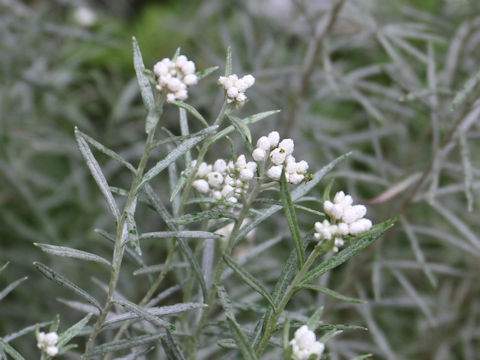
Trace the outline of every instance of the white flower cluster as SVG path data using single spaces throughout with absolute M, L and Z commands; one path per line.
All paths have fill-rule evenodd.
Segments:
M 196 179 L 193 183 L 193 187 L 201 193 L 206 194 L 208 193 L 216 199 L 223 199 L 236 204 L 240 198 L 248 189 L 250 180 L 254 178 L 258 165 L 254 162 L 247 162 L 244 155 L 239 155 L 236 160 L 227 162 L 223 159 L 217 159 L 213 165 L 204 162 L 200 164 L 196 175 Z M 191 166 L 196 166 L 195 160 Z
M 292 345 L 292 354 L 294 360 L 309 360 L 311 356 L 315 356 L 314 359 L 319 359 L 322 354 L 324 350 L 324 344 L 320 342 L 316 341 L 316 337 L 314 332 L 310 330 L 305 324 L 296 330 L 294 337 L 290 342 L 291 347 Z
M 309 166 L 307 162 L 304 160 L 297 162 L 293 156 L 294 147 L 294 143 L 292 139 L 284 139 L 280 142 L 280 137 L 278 132 L 274 131 L 268 134 L 268 136 L 263 136 L 258 139 L 256 146 L 252 154 L 252 156 L 256 162 L 265 161 L 268 155 L 272 165 L 266 172 L 268 177 L 274 180 L 278 180 L 280 179 L 283 167 L 285 164 L 285 175 L 288 182 L 292 184 L 298 184 L 304 180 L 306 172 Z
M 243 105 L 247 99 L 245 91 L 255 83 L 255 78 L 250 74 L 246 75 L 239 79 L 237 74 L 233 74 L 227 77 L 223 76 L 219 76 L 218 83 L 222 85 L 226 92 L 228 100 L 228 102 L 236 102 L 240 105 Z
M 55 332 L 43 333 L 45 332 L 39 332 L 36 337 L 37 341 L 37 346 L 40 350 L 44 352 L 49 356 L 53 357 L 58 354 L 58 349 L 56 345 L 58 341 L 58 334 Z
M 167 92 L 167 102 L 171 102 L 177 100 L 184 100 L 188 98 L 187 86 L 191 86 L 197 84 L 198 80 L 197 76 L 195 74 L 195 63 L 187 59 L 187 57 L 183 55 L 179 55 L 174 62 L 170 58 L 165 58 L 155 64 L 153 69 L 158 81 L 156 87 L 159 91 L 166 90 Z
M 368 219 L 364 218 L 368 209 L 363 205 L 353 205 L 353 200 L 351 196 L 346 194 L 342 191 L 335 193 L 333 202 L 329 201 L 325 201 L 323 205 L 325 213 L 329 215 L 332 219 L 336 221 L 334 224 L 327 220 L 315 223 L 315 238 L 318 240 L 330 240 L 334 236 L 334 246 L 333 251 L 337 252 L 339 247 L 343 246 L 344 242 L 341 236 L 354 235 L 358 235 L 368 230 L 372 227 L 372 222 Z

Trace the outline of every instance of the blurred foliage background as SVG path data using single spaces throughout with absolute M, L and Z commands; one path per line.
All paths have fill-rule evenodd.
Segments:
M 372 352 L 377 359 L 476 359 L 480 348 L 480 317 L 478 192 L 480 168 L 479 155 L 480 2 L 464 0 L 353 0 L 131 1 L 123 0 L 90 2 L 68 0 L 38 1 L 1 0 L 0 13 L 0 265 L 11 262 L 0 278 L 1 289 L 22 276 L 29 278 L 0 302 L 0 336 L 7 335 L 28 325 L 49 320 L 58 312 L 67 325 L 80 318 L 55 299 L 72 296 L 34 271 L 32 261 L 39 260 L 50 266 L 53 259 L 32 245 L 37 242 L 69 246 L 110 257 L 111 244 L 93 231 L 97 228 L 111 229 L 113 224 L 106 207 L 77 150 L 73 135 L 75 126 L 132 161 L 141 153 L 145 112 L 140 99 L 132 65 L 131 35 L 138 39 L 147 68 L 179 48 L 197 64 L 197 69 L 224 64 L 225 48 L 232 46 L 234 73 L 252 73 L 257 80 L 242 114 L 276 109 L 283 110 L 278 116 L 254 126 L 254 139 L 277 128 L 296 140 L 298 154 L 308 160 L 313 171 L 347 150 L 355 153 L 330 176 L 336 178 L 334 189 L 344 189 L 369 205 L 369 215 L 376 223 L 396 214 L 404 215 L 400 224 L 381 241 L 322 280 L 322 284 L 345 294 L 369 299 L 368 305 L 343 304 L 309 292 L 295 300 L 294 307 L 304 307 L 306 313 L 322 305 L 326 307 L 325 321 L 368 326 L 369 332 L 349 331 L 328 343 L 331 359 L 348 359 L 359 353 Z M 64 259 L 51 266 L 101 299 L 108 274 L 96 264 L 81 268 Z M 210 120 L 218 110 L 223 96 L 215 84 L 217 73 L 192 90 L 188 101 Z M 136 266 L 126 263 L 120 288 L 124 294 L 137 301 L 147 286 L 143 278 L 131 276 Z M 111 186 L 126 187 L 130 175 L 111 160 L 98 156 Z M 153 212 L 141 209 L 141 231 L 161 230 L 163 226 Z M 33 336 L 24 336 L 12 343 L 28 358 L 37 358 Z M 144 259 L 147 264 L 163 262 L 165 248 L 147 243 Z M 173 106 L 166 109 L 163 127 L 178 135 L 177 113 Z M 280 266 L 271 257 L 258 264 L 257 273 Z M 272 223 L 256 232 L 259 242 L 275 229 Z M 83 17 L 78 11 L 87 6 L 94 13 L 94 20 Z M 315 218 L 305 213 L 300 217 L 307 230 Z M 274 250 L 281 260 L 289 249 L 281 246 Z M 167 194 L 159 178 L 157 192 Z M 155 156 L 159 159 L 167 150 L 161 148 Z M 471 79 L 473 87 L 464 86 Z

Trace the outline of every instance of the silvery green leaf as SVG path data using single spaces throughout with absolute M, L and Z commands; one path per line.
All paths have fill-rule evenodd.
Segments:
M 132 259 L 140 266 L 145 267 L 147 266 L 140 256 L 139 256 L 131 249 L 127 247 L 125 247 L 125 251 L 128 256 Z M 94 229 L 94 231 L 113 244 L 115 244 L 115 240 L 112 235 L 109 234 L 105 231 L 101 229 Z
M 227 116 L 232 123 L 235 128 L 250 145 L 251 145 L 252 141 L 252 138 L 251 133 L 248 127 L 243 120 L 233 115 L 227 114 Z
M 325 343 L 331 338 L 342 333 L 343 331 L 344 330 L 333 329 L 329 331 L 317 340 L 320 341 L 318 342 Z
M 197 79 L 200 80 L 206 77 L 217 70 L 220 67 L 218 66 L 215 66 L 196 72 Z
M 451 109 L 454 110 L 464 102 L 473 91 L 477 85 L 480 81 L 480 71 L 476 73 L 466 81 L 463 87 L 455 96 L 453 101 L 452 102 Z
M 161 272 L 164 268 L 164 264 L 156 264 L 158 265 L 154 265 L 141 268 L 133 272 L 134 277 L 135 276 Z M 180 263 L 170 264 L 169 270 L 176 268 L 183 268 L 188 267 L 188 263 L 184 262 Z
M 84 139 L 91 145 L 98 150 L 102 152 L 113 159 L 118 161 L 123 164 L 126 168 L 135 173 L 136 171 L 135 167 L 114 151 L 108 148 L 91 137 L 87 135 L 81 131 L 77 129 L 76 133 Z
M 306 284 L 308 285 L 303 285 L 299 286 L 299 289 L 307 289 L 317 291 L 337 299 L 343 301 L 347 302 L 364 304 L 367 302 L 366 301 L 349 297 L 343 295 L 331 289 L 318 285 Z
M 120 213 L 118 207 L 114 198 L 111 192 L 108 184 L 103 174 L 99 165 L 85 140 L 79 133 L 77 128 L 75 128 L 75 136 L 80 150 L 94 179 L 105 197 L 112 213 L 117 221 L 120 217 Z
M 290 193 L 289 185 L 287 182 L 285 175 L 285 166 L 282 171 L 280 182 L 280 196 L 282 201 L 283 207 L 290 231 L 297 253 L 298 266 L 301 270 L 305 261 L 305 256 L 302 239 L 295 211 L 294 206 Z
M 149 79 L 144 72 L 145 68 L 142 57 L 140 49 L 137 41 L 135 37 L 132 37 L 133 53 L 133 61 L 138 83 L 140 88 L 141 96 L 144 104 L 147 110 L 146 131 L 147 135 L 157 125 L 159 118 L 159 114 L 156 108 L 154 95 L 152 89 Z
M 0 339 L 0 349 L 2 349 L 8 354 L 15 360 L 25 360 L 23 356 L 19 353 L 10 345 L 1 338 Z
M 282 336 L 282 340 L 284 352 L 284 359 L 289 359 L 291 358 L 291 354 L 289 351 L 290 347 L 291 348 L 289 343 L 290 339 L 290 334 L 289 336 L 290 328 L 290 319 L 287 317 L 284 323 L 283 327 Z
M 227 77 L 231 75 L 232 73 L 232 53 L 231 48 L 232 47 L 228 46 L 226 56 L 225 75 Z
M 306 324 L 309 329 L 313 331 L 317 331 L 316 330 L 320 325 L 322 321 L 321 322 L 321 317 L 323 313 L 324 307 L 322 306 L 314 312 L 315 313 L 311 316 Z
M 152 168 L 144 175 L 142 181 L 138 187 L 139 190 L 144 184 L 148 182 L 162 171 L 169 166 L 170 163 L 176 160 L 200 142 L 206 137 L 208 133 L 215 131 L 219 126 L 213 126 L 208 128 L 209 131 L 201 135 L 188 139 L 183 142 L 172 151 L 168 153 L 168 154 L 165 158 L 161 160 Z
M 149 312 L 148 309 L 143 308 L 131 302 L 125 300 L 115 299 L 114 302 L 124 307 L 128 310 L 134 313 L 143 319 L 157 326 L 164 328 L 174 328 L 174 326 L 170 323 L 161 319 L 154 315 Z
M 304 196 L 318 184 L 328 172 L 330 172 L 336 165 L 347 157 L 351 155 L 351 153 L 346 153 L 331 162 L 315 173 L 312 180 L 303 183 L 297 186 L 291 193 L 291 197 L 294 202 Z M 274 205 L 262 211 L 262 214 L 254 218 L 246 225 L 240 230 L 235 240 L 236 244 L 252 230 L 258 226 L 258 225 L 283 208 L 283 205 Z
M 253 360 L 257 359 L 257 357 L 250 341 L 245 334 L 236 320 L 233 311 L 229 297 L 224 287 L 219 284 L 215 284 L 217 291 L 218 296 L 226 315 L 228 324 L 234 339 L 242 355 L 242 359 Z
M 75 258 L 88 261 L 92 261 L 104 264 L 108 266 L 111 265 L 109 261 L 97 255 L 89 253 L 84 251 L 71 248 L 67 247 L 51 245 L 50 244 L 34 243 L 34 245 L 40 248 L 44 252 L 60 256 L 65 257 Z
M 97 315 L 99 314 L 99 310 L 94 306 L 82 302 L 66 300 L 67 299 L 58 298 L 57 301 L 71 308 L 87 314 L 90 313 Z
M 202 115 L 192 106 L 182 101 L 172 101 L 170 103 L 175 105 L 187 111 L 200 121 L 201 123 L 207 127 L 209 126 L 208 123 Z
M 20 337 L 31 332 L 35 332 L 36 328 L 41 328 L 47 326 L 51 324 L 51 321 L 47 322 L 44 322 L 29 326 L 13 333 L 3 337 L 3 340 L 8 343 L 9 342 L 15 340 L 15 339 Z
M 393 218 L 382 223 L 373 226 L 370 230 L 359 236 L 359 238 L 352 241 L 352 244 L 308 272 L 301 281 L 300 286 L 305 285 L 311 282 L 327 272 L 342 264 L 356 254 L 361 251 L 376 240 L 381 237 L 382 234 L 394 225 L 398 218 Z
M 28 277 L 23 277 L 13 282 L 4 288 L 0 293 L 0 301 L 4 298 L 13 290 L 24 281 L 28 279 Z
M 248 125 L 253 124 L 270 116 L 279 112 L 281 111 L 279 110 L 269 110 L 271 111 L 267 111 L 252 115 L 242 119 L 241 118 L 241 122 L 246 125 Z M 232 125 L 229 126 L 220 131 L 212 138 L 211 143 L 213 143 L 222 138 L 226 136 L 235 130 L 235 127 Z
M 82 289 L 64 277 L 48 267 L 44 264 L 37 262 L 33 262 L 34 266 L 47 278 L 68 289 L 74 292 L 83 298 L 96 307 L 101 310 L 102 308 L 98 301 Z
M 264 286 L 252 275 L 244 268 L 235 262 L 231 257 L 224 253 L 223 257 L 227 265 L 250 287 L 257 292 L 267 300 L 275 310 L 275 305 L 273 300 L 271 296 Z
M 370 354 L 366 354 L 355 357 L 353 360 L 363 360 L 369 358 L 373 356 L 373 354 L 369 353 Z
M 134 216 L 132 212 L 127 212 L 126 215 L 126 221 L 128 232 L 128 236 L 126 240 L 124 241 L 128 240 L 134 249 L 138 256 L 142 255 L 136 222 L 134 218 Z
M 465 194 L 467 201 L 467 208 L 470 213 L 473 209 L 474 200 L 473 187 L 473 170 L 470 153 L 467 137 L 465 131 L 459 131 L 458 135 L 460 142 L 462 160 L 462 164 L 464 173 L 464 178 Z
M 60 348 L 67 344 L 70 340 L 79 334 L 86 325 L 90 319 L 92 315 L 93 314 L 87 314 L 85 317 L 75 324 L 69 328 L 61 334 L 59 336 L 58 342 L 56 346 Z
M 186 242 L 181 238 L 176 239 L 180 249 L 190 264 L 200 284 L 204 298 L 208 297 L 207 296 L 208 292 L 203 274 L 202 270 L 192 251 Z
M 175 339 L 169 330 L 167 328 L 166 332 L 166 336 L 162 338 L 162 341 L 163 347 L 166 353 L 169 360 L 185 360 L 185 357 L 183 353 Z
M 200 239 L 217 238 L 221 238 L 222 236 L 218 234 L 210 232 L 204 231 L 190 231 L 186 230 L 184 231 L 168 231 L 156 232 L 144 233 L 140 236 L 140 240 L 152 239 L 173 238 L 187 238 Z
M 236 215 L 229 211 L 216 209 L 211 209 L 213 210 L 209 210 L 203 211 L 198 213 L 186 214 L 180 217 L 170 220 L 170 223 L 181 225 L 184 225 L 201 221 L 212 219 L 221 219 L 223 218 L 236 219 Z
M 179 108 L 179 118 L 180 128 L 182 136 L 190 136 L 190 132 L 189 127 L 186 110 L 182 108 Z M 190 167 L 191 161 L 192 161 L 191 157 L 191 153 L 192 152 L 188 151 L 185 154 L 185 164 L 186 168 Z
M 9 263 L 8 260 L 0 269 L 0 273 L 8 267 Z
M 148 334 L 130 338 L 124 340 L 114 341 L 97 346 L 83 356 L 89 358 L 102 355 L 110 352 L 133 348 L 142 345 L 147 344 L 158 341 L 164 334 L 158 333 L 153 334 Z

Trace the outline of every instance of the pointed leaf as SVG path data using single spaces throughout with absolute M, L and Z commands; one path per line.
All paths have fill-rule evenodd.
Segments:
M 199 239 L 218 238 L 222 238 L 222 236 L 218 234 L 210 232 L 204 231 L 190 231 L 186 230 L 184 231 L 166 231 L 158 232 L 144 233 L 140 236 L 140 240 L 150 239 L 175 238 L 190 238 Z
M 228 46 L 226 56 L 225 75 L 226 77 L 232 74 L 232 55 L 231 48 L 232 47 Z
M 206 77 L 217 70 L 220 67 L 218 66 L 215 66 L 196 72 L 197 79 L 200 80 Z
M 248 127 L 243 121 L 243 120 L 235 116 L 227 114 L 227 116 L 230 120 L 235 128 L 250 145 L 252 142 L 252 138 L 251 133 Z
M 297 253 L 298 265 L 299 269 L 302 268 L 305 261 L 305 255 L 303 247 L 303 244 L 297 219 L 292 199 L 290 194 L 289 185 L 286 180 L 285 173 L 285 166 L 282 171 L 280 183 L 280 196 L 282 201 L 283 207 L 295 247 Z
M 88 261 L 92 261 L 104 264 L 108 266 L 111 265 L 109 261 L 97 255 L 87 252 L 67 247 L 53 245 L 40 243 L 34 243 L 35 246 L 39 247 L 42 251 L 59 256 L 66 257 L 74 258 Z
M 224 253 L 223 257 L 228 266 L 238 275 L 239 275 L 246 284 L 265 298 L 269 302 L 271 306 L 275 309 L 275 305 L 273 299 L 269 293 L 261 283 L 244 268 L 235 262 L 233 258 Z
M 303 285 L 299 286 L 299 289 L 307 289 L 317 291 L 342 301 L 356 303 L 364 304 L 367 303 L 366 301 L 349 297 L 343 295 L 331 289 L 317 285 L 305 284 L 307 285 Z
M 0 349 L 2 349 L 8 354 L 15 360 L 25 360 L 23 356 L 19 353 L 10 345 L 1 338 L 0 339 Z
M 28 279 L 28 277 L 23 277 L 13 282 L 4 288 L 0 293 L 0 301 L 4 298 L 13 290 L 24 281 Z
M 158 333 L 154 334 L 149 334 L 131 338 L 123 340 L 109 342 L 96 347 L 89 352 L 84 355 L 85 357 L 89 358 L 106 354 L 106 353 L 120 350 L 129 349 L 142 345 L 151 343 L 156 341 L 163 336 L 161 335 L 163 334 Z
M 79 133 L 77 128 L 75 128 L 75 134 L 78 146 L 85 161 L 93 177 L 106 199 L 112 213 L 117 221 L 120 217 L 120 213 L 118 207 L 114 198 L 111 192 L 108 184 L 103 174 L 99 165 L 85 140 Z
M 379 238 L 386 231 L 394 225 L 398 218 L 394 218 L 376 225 L 357 239 L 353 240 L 352 244 L 346 248 L 322 263 L 318 266 L 308 272 L 302 280 L 300 286 L 308 284 L 327 272 L 342 264 Z
M 45 265 L 38 262 L 34 262 L 33 264 L 37 269 L 39 271 L 47 278 L 68 289 L 74 292 L 83 298 L 96 307 L 101 310 L 102 308 L 98 301 L 82 289 L 61 275 L 56 272 Z
M 204 134 L 188 139 L 183 142 L 172 151 L 168 153 L 166 157 L 158 162 L 155 166 L 148 171 L 144 176 L 141 183 L 138 188 L 139 189 L 146 183 L 153 178 L 170 165 L 170 163 L 176 160 L 204 139 L 211 132 L 215 131 L 219 126 L 213 126 L 208 128 L 209 132 L 205 132 Z
M 306 324 L 308 328 L 312 331 L 316 331 L 316 330 L 320 325 L 322 321 L 320 319 L 323 313 L 324 307 L 322 306 L 314 312 L 314 313 L 310 318 Z
M 143 102 L 147 110 L 146 133 L 150 133 L 151 130 L 157 125 L 160 115 L 156 109 L 155 100 L 151 85 L 149 79 L 145 73 L 145 68 L 142 57 L 140 49 L 137 41 L 135 37 L 132 37 L 133 54 L 133 58 L 134 66 Z
M 184 109 L 194 116 L 196 118 L 202 122 L 202 124 L 208 127 L 209 125 L 205 118 L 192 106 L 182 101 L 171 101 L 170 103 L 175 105 L 183 109 Z
M 253 360 L 258 359 L 252 347 L 251 343 L 245 334 L 236 320 L 232 309 L 231 302 L 225 289 L 221 284 L 215 284 L 219 298 L 223 308 L 224 308 L 227 321 L 233 337 L 242 355 L 242 358 L 248 360 Z
M 69 328 L 59 336 L 58 342 L 56 346 L 60 348 L 67 344 L 70 340 L 79 334 L 86 325 L 90 319 L 92 315 L 93 314 L 87 314 L 85 317 L 75 324 Z
M 170 328 L 174 329 L 174 325 L 157 317 L 157 316 L 151 314 L 148 310 L 128 301 L 117 299 L 115 299 L 114 302 L 124 307 L 128 310 L 136 314 L 143 319 L 157 326 L 164 328 Z

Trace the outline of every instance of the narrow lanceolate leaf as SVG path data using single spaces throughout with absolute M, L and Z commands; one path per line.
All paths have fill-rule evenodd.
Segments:
M 126 168 L 133 172 L 137 172 L 136 171 L 135 167 L 114 151 L 108 148 L 91 137 L 89 136 L 77 129 L 76 131 L 78 135 L 85 139 L 88 143 L 98 150 L 102 152 L 113 159 L 118 161 L 123 164 Z
M 235 116 L 231 115 L 227 115 L 229 119 L 232 123 L 235 128 L 250 145 L 252 142 L 252 138 L 251 133 L 248 126 L 247 126 L 243 120 Z
M 209 68 L 196 72 L 197 79 L 200 80 L 206 77 L 217 70 L 220 67 L 218 66 L 214 66 Z
M 233 337 L 242 355 L 242 358 L 246 360 L 253 360 L 258 359 L 254 351 L 250 341 L 245 334 L 236 320 L 233 311 L 229 297 L 224 287 L 220 284 L 216 284 L 217 293 L 220 301 L 224 309 L 228 324 L 231 331 Z
M 464 172 L 464 178 L 465 194 L 467 201 L 467 208 L 469 212 L 473 210 L 474 197 L 473 188 L 473 173 L 470 152 L 465 131 L 461 130 L 463 131 L 459 131 L 460 146 L 461 148 L 462 164 Z
M 365 301 L 345 296 L 331 289 L 317 285 L 313 285 L 309 284 L 310 285 L 303 285 L 298 288 L 300 288 L 312 290 L 320 292 L 337 299 L 342 301 L 363 304 L 368 302 Z
M 23 356 L 19 353 L 10 345 L 1 338 L 0 339 L 0 349 L 2 349 L 8 354 L 15 360 L 25 360 Z
M 166 328 L 170 328 L 174 329 L 174 326 L 168 322 L 161 319 L 156 316 L 151 314 L 150 312 L 143 308 L 133 303 L 124 300 L 116 299 L 114 302 L 124 307 L 128 310 L 134 313 L 143 319 L 157 326 Z
M 351 155 L 351 153 L 346 153 L 331 162 L 318 171 L 313 175 L 313 179 L 296 187 L 291 193 L 292 201 L 295 201 L 307 194 L 310 191 L 322 180 L 325 175 L 333 169 L 336 165 L 347 157 Z M 246 225 L 240 230 L 235 240 L 235 244 L 239 241 L 244 237 L 252 230 L 257 227 L 260 223 L 264 221 L 274 214 L 282 209 L 282 205 L 274 205 L 264 210 L 263 210 L 261 214 L 254 218 Z
M 174 238 L 189 238 L 200 239 L 217 238 L 221 238 L 222 236 L 218 234 L 210 232 L 204 231 L 164 231 L 162 232 L 158 232 L 144 233 L 140 236 L 140 240 L 151 239 Z
M 75 324 L 69 328 L 59 336 L 57 347 L 62 347 L 68 343 L 71 339 L 78 335 L 87 324 L 90 319 L 92 315 L 93 314 L 87 314 L 85 317 Z
M 480 71 L 479 71 L 466 81 L 466 82 L 463 87 L 456 95 L 453 101 L 451 106 L 452 110 L 456 109 L 459 106 L 464 102 L 473 91 L 477 85 L 480 81 Z
M 226 77 L 232 74 L 232 54 L 230 45 L 227 49 L 226 58 L 225 75 Z
M 87 301 L 101 310 L 102 308 L 98 301 L 82 289 L 61 275 L 56 272 L 45 265 L 38 262 L 33 262 L 34 266 L 47 278 L 68 289 L 74 292 L 78 295 L 83 298 Z
M 13 282 L 4 288 L 0 293 L 0 301 L 4 298 L 13 290 L 24 281 L 28 279 L 27 277 L 23 277 Z
M 139 238 L 138 233 L 136 222 L 134 218 L 134 216 L 132 212 L 127 212 L 126 215 L 126 220 L 128 232 L 128 236 L 127 239 L 130 243 L 134 249 L 137 254 L 137 255 L 141 256 L 142 254 L 140 246 Z
M 208 210 L 197 213 L 187 214 L 169 221 L 170 223 L 180 225 L 184 225 L 188 224 L 202 221 L 207 220 L 227 218 L 232 219 L 236 219 L 236 216 L 232 212 L 223 210 L 215 209 L 211 209 L 213 210 Z
M 305 257 L 302 240 L 293 202 L 290 194 L 289 185 L 286 180 L 285 173 L 285 167 L 282 172 L 280 184 L 280 195 L 284 210 L 285 214 L 296 250 L 297 254 L 298 265 L 299 269 L 304 265 Z
M 175 105 L 186 110 L 187 111 L 200 121 L 201 123 L 207 127 L 208 127 L 208 123 L 204 117 L 192 106 L 182 101 L 172 101 L 170 103 Z
M 185 357 L 175 339 L 169 330 L 167 328 L 166 335 L 162 340 L 162 343 L 168 359 L 171 360 L 185 360 Z
M 324 343 L 325 343 L 331 338 L 342 333 L 343 331 L 344 330 L 333 329 L 329 331 L 320 338 L 318 340 L 319 342 Z
M 275 309 L 275 304 L 272 297 L 262 284 L 243 267 L 236 263 L 231 257 L 224 253 L 223 257 L 226 263 L 237 275 L 241 277 L 243 281 L 255 291 L 261 295 L 269 302 L 273 309 Z
M 300 286 L 308 284 L 329 271 L 342 264 L 379 238 L 383 233 L 394 225 L 398 218 L 394 218 L 376 225 L 357 239 L 353 240 L 352 244 L 345 249 L 330 258 L 308 272 L 302 280 Z
M 47 322 L 45 322 L 34 324 L 36 325 L 31 325 L 20 330 L 3 337 L 3 340 L 8 343 L 22 336 L 31 332 L 33 332 L 38 328 L 42 328 L 51 324 L 51 321 Z
M 241 122 L 247 126 L 257 122 L 281 111 L 279 110 L 272 110 L 260 113 L 249 116 L 241 120 Z M 235 128 L 232 124 L 221 131 L 212 138 L 211 143 L 213 143 L 222 138 L 226 136 L 235 130 Z
M 209 131 L 204 133 L 203 134 L 186 140 L 170 152 L 168 154 L 165 158 L 161 160 L 152 168 L 145 174 L 143 178 L 141 183 L 138 188 L 139 189 L 145 184 L 165 169 L 174 161 L 185 154 L 189 150 L 200 142 L 211 132 L 215 131 L 218 126 L 208 127 Z
M 155 342 L 163 335 L 157 332 L 156 334 L 149 334 L 131 338 L 124 340 L 115 341 L 104 344 L 96 347 L 92 350 L 84 355 L 85 357 L 90 358 L 96 356 L 100 356 L 110 352 L 133 348 L 138 346 Z
M 352 359 L 355 360 L 363 360 L 369 358 L 373 356 L 373 354 L 369 353 L 370 354 L 361 355 L 354 358 Z
M 156 109 L 154 96 L 150 82 L 145 72 L 145 68 L 142 57 L 140 49 L 137 41 L 135 37 L 132 38 L 133 52 L 133 56 L 134 66 L 143 102 L 147 110 L 146 131 L 148 134 L 157 124 L 159 119 L 159 115 Z
M 187 259 L 190 264 L 191 265 L 195 275 L 199 281 L 202 292 L 204 297 L 206 298 L 208 293 L 207 288 L 201 267 L 194 255 L 191 249 L 185 241 L 184 239 L 180 238 L 177 241 L 179 248 Z
M 59 256 L 66 257 L 74 258 L 83 260 L 96 262 L 104 264 L 110 267 L 110 262 L 107 260 L 97 255 L 87 252 L 67 247 L 53 245 L 40 243 L 34 243 L 34 245 L 40 248 L 44 252 Z
M 106 199 L 110 209 L 112 213 L 117 221 L 120 217 L 120 213 L 117 205 L 115 199 L 114 199 L 109 186 L 104 176 L 98 163 L 85 140 L 79 133 L 77 128 L 75 128 L 75 134 L 78 146 L 85 161 L 93 177 Z
M 310 318 L 306 324 L 308 328 L 312 331 L 316 331 L 316 330 L 320 325 L 322 321 L 321 322 L 321 317 L 323 313 L 324 307 L 322 306 L 314 312 L 314 313 Z

